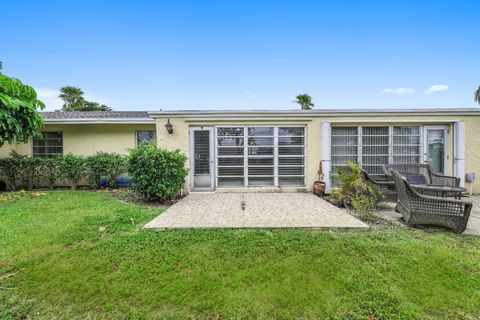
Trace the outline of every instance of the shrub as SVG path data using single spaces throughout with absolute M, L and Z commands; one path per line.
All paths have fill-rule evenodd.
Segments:
M 67 180 L 70 184 L 73 190 L 77 189 L 79 183 L 81 179 L 84 174 L 85 164 L 85 159 L 84 157 L 71 154 L 67 154 L 59 159 L 59 164 L 60 176 Z
M 40 173 L 42 162 L 42 158 L 34 157 L 22 157 L 19 167 L 20 175 L 21 180 L 28 190 L 30 190 L 34 188 Z
M 172 199 L 176 197 L 185 183 L 185 178 L 188 174 L 188 170 L 185 165 L 187 157 L 178 150 L 174 151 L 170 151 L 158 148 L 156 145 L 142 145 L 130 150 L 128 158 L 128 172 L 131 179 L 133 191 L 148 200 L 163 200 Z
M 371 211 L 375 208 L 377 203 L 382 199 L 382 194 L 377 189 L 375 185 L 369 181 L 366 181 L 363 177 L 361 169 L 358 164 L 350 162 L 347 164 L 349 168 L 337 168 L 340 187 L 338 191 L 338 198 L 344 201 L 345 205 L 349 205 L 356 211 L 362 214 L 367 218 L 371 218 Z
M 22 165 L 23 161 L 26 157 L 19 154 L 15 151 L 11 151 L 9 157 L 0 159 L 0 168 L 3 176 L 8 184 L 11 191 L 16 191 L 18 187 L 18 182 L 21 177 L 21 171 L 20 169 Z
M 54 156 L 56 157 L 46 158 L 41 158 L 41 175 L 43 179 L 47 185 L 51 190 L 53 189 L 56 182 L 59 177 L 60 173 L 59 166 L 62 156 Z
M 126 172 L 126 157 L 121 154 L 100 152 L 95 155 L 90 156 L 85 159 L 85 172 L 89 181 L 93 188 L 97 188 L 100 187 L 100 180 L 104 177 L 108 178 L 110 187 L 115 187 L 117 178 Z
M 85 160 L 85 173 L 89 182 L 93 188 L 100 188 L 100 181 L 102 177 L 107 176 L 107 167 L 109 154 L 101 152 L 94 155 L 88 156 Z
M 127 164 L 126 157 L 122 155 L 114 153 L 108 155 L 107 160 L 106 171 L 109 178 L 109 184 L 111 188 L 116 187 L 116 181 L 119 176 L 123 174 L 127 171 Z

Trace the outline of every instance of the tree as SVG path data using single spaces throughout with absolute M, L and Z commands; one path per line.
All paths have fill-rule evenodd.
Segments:
M 71 86 L 66 86 L 59 89 L 61 93 L 59 96 L 64 102 L 62 107 L 62 111 L 113 111 L 110 107 L 96 102 L 92 102 L 85 100 L 83 96 L 84 92 L 79 88 Z
M 80 111 L 111 111 L 113 110 L 109 107 L 103 104 L 100 104 L 96 102 L 85 101 L 83 109 Z
M 300 94 L 296 96 L 296 100 L 292 102 L 297 103 L 301 106 L 302 111 L 303 110 L 309 110 L 313 108 L 314 107 L 314 103 L 312 101 L 312 97 L 307 94 Z
M 474 95 L 474 101 L 480 104 L 480 85 L 479 87 L 476 91 Z
M 64 103 L 62 107 L 62 111 L 81 111 L 84 105 L 85 101 L 83 97 L 84 92 L 79 88 L 71 86 L 66 86 L 61 88 L 60 89 L 60 94 L 58 97 L 62 99 Z
M 9 77 L 0 72 L 0 147 L 6 143 L 26 143 L 32 135 L 36 137 L 42 136 L 39 129 L 43 127 L 43 118 L 38 111 L 44 109 L 44 103 L 37 99 L 37 95 L 35 91 L 32 87 L 23 84 L 20 80 Z

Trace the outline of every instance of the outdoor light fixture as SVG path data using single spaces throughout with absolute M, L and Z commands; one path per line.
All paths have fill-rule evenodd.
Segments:
M 169 119 L 168 118 L 167 123 L 165 126 L 166 129 L 169 134 L 172 134 L 173 132 L 173 125 L 171 124 Z

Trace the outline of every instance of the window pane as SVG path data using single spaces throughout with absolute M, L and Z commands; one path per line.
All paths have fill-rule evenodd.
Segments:
M 221 166 L 243 166 L 244 164 L 244 158 L 240 157 L 237 157 L 233 158 L 218 158 L 218 165 Z
M 304 137 L 279 137 L 278 140 L 278 144 L 281 145 L 303 145 L 304 143 Z
M 272 127 L 252 127 L 248 128 L 248 135 L 251 136 L 273 136 L 274 134 L 274 128 Z
M 281 165 L 278 169 L 278 172 L 279 176 L 298 175 L 304 175 L 304 167 L 281 167 Z
M 299 186 L 304 185 L 304 177 L 279 177 L 278 180 L 280 186 Z
M 248 185 L 251 186 L 270 186 L 274 185 L 274 178 L 272 177 L 249 177 L 248 180 Z
M 272 158 L 248 158 L 248 164 L 251 165 L 274 165 L 274 159 Z
M 237 128 L 218 128 L 217 131 L 217 136 L 243 136 L 244 134 L 244 129 L 241 127 Z
M 281 136 L 303 136 L 304 134 L 304 128 L 302 127 L 282 127 L 278 129 L 278 135 Z
M 249 177 L 253 175 L 272 175 L 273 177 L 274 173 L 274 167 L 249 167 L 248 169 L 248 173 Z
M 32 151 L 32 156 L 43 156 L 48 157 L 63 154 L 63 132 L 42 132 L 42 138 L 33 138 L 32 143 L 33 146 Z
M 218 146 L 243 146 L 244 140 L 243 138 L 225 137 L 221 138 L 218 138 Z
M 282 157 L 278 159 L 278 164 L 281 165 L 303 165 L 304 163 L 304 158 L 302 157 Z
M 303 155 L 304 153 L 304 148 L 302 147 L 279 147 L 278 150 L 278 154 L 281 155 Z
M 274 148 L 272 147 L 249 147 L 248 150 L 248 154 L 251 155 L 273 155 L 274 153 Z
M 137 145 L 146 144 L 151 144 L 155 141 L 156 133 L 155 131 L 137 131 Z
M 218 170 L 218 175 L 221 176 L 243 176 L 244 174 L 244 167 L 219 167 Z
M 274 142 L 273 139 L 275 138 L 271 137 L 264 137 L 258 138 L 260 137 L 254 138 L 256 137 L 252 137 L 248 138 L 248 144 L 251 146 L 273 146 Z
M 232 155 L 243 156 L 244 152 L 244 148 L 242 147 L 219 147 L 218 150 L 218 155 L 221 156 L 227 156 Z

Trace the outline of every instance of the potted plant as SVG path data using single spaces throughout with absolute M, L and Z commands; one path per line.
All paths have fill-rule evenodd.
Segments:
M 325 191 L 325 183 L 323 180 L 324 176 L 323 171 L 322 161 L 320 161 L 319 166 L 318 174 L 319 176 L 319 180 L 315 181 L 313 190 L 315 195 L 319 196 L 323 196 L 323 195 Z

